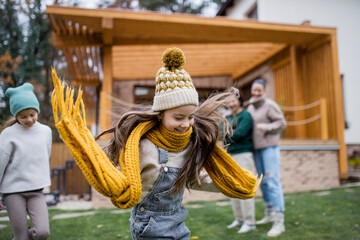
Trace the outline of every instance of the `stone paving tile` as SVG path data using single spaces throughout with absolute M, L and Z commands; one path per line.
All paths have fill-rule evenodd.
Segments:
M 94 215 L 95 213 L 95 211 L 90 211 L 88 212 L 72 213 L 67 213 L 55 215 L 51 218 L 54 219 L 59 219 L 72 218 L 76 217 L 85 216 Z
M 0 224 L 0 229 L 5 228 L 8 226 L 6 225 Z
M 331 193 L 331 191 L 320 191 L 322 192 L 317 192 L 313 193 L 314 195 L 319 196 L 324 196 L 332 194 Z
M 219 206 L 226 206 L 231 205 L 231 202 L 229 201 L 219 201 L 221 202 L 216 202 L 216 205 Z
M 115 214 L 122 214 L 131 212 L 131 209 L 118 209 L 116 210 L 111 210 L 110 213 Z
M 7 216 L 2 216 L 4 217 L 0 217 L 0 222 L 7 221 L 9 221 L 9 217 Z
M 4 222 L 4 221 L 8 222 L 9 221 L 9 217 L 7 216 L 3 216 L 1 217 L 0 218 L 0 222 Z M 30 219 L 28 215 L 27 217 L 28 221 Z
M 199 208 L 204 207 L 204 205 L 198 204 L 188 204 L 190 205 L 185 205 L 186 208 Z
M 63 201 L 58 203 L 54 208 L 64 210 L 82 210 L 89 209 L 93 208 L 92 203 L 91 201 L 84 201 L 80 200 L 78 201 Z

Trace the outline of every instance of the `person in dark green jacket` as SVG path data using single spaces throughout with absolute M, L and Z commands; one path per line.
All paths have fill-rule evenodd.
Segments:
M 227 151 L 236 162 L 243 168 L 255 172 L 253 156 L 253 146 L 252 139 L 253 121 L 249 112 L 243 108 L 243 99 L 239 93 L 239 97 L 230 102 L 228 106 L 232 113 L 225 117 L 232 127 L 234 133 L 230 136 L 226 136 L 225 141 L 225 146 L 227 147 Z M 235 217 L 235 220 L 229 225 L 226 227 L 231 228 L 242 226 L 237 233 L 244 233 L 256 229 L 255 220 L 255 205 L 254 198 L 245 200 L 235 199 L 230 199 Z

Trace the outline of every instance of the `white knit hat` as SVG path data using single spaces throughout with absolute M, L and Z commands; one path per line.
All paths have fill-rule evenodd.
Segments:
M 193 105 L 198 106 L 198 94 L 193 84 L 190 76 L 182 67 L 185 63 L 185 57 L 182 51 L 178 48 L 168 48 L 164 53 L 162 57 L 162 61 L 164 62 L 164 66 L 160 68 L 156 76 L 155 83 L 156 83 L 155 94 L 152 110 L 155 111 L 160 111 L 177 107 L 187 105 Z

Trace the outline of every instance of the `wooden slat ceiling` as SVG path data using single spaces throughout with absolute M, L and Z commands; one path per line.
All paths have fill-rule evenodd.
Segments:
M 101 68 L 100 61 L 99 49 L 105 45 L 113 46 L 113 77 L 120 80 L 125 79 L 153 78 L 161 64 L 161 54 L 167 47 L 178 46 L 184 50 L 188 62 L 185 68 L 192 76 L 227 75 L 238 77 L 283 49 L 289 44 L 305 46 L 321 40 L 334 32 L 333 28 L 322 28 L 307 26 L 285 25 L 231 20 L 223 17 L 207 18 L 192 15 L 176 14 L 169 15 L 150 12 L 137 12 L 115 9 L 87 9 L 52 6 L 48 6 L 47 11 L 53 30 L 53 42 L 55 46 L 62 49 L 67 54 L 67 58 L 74 80 L 83 84 L 96 84 L 99 80 L 101 74 L 98 68 Z M 91 46 L 92 51 L 87 50 Z M 91 66 L 86 65 L 90 62 Z
M 154 78 L 158 70 L 162 65 L 162 53 L 169 47 L 178 47 L 182 49 L 186 57 L 186 62 L 184 69 L 193 77 L 225 75 L 231 75 L 235 77 L 243 70 L 247 69 L 258 61 L 262 61 L 270 55 L 284 48 L 284 44 L 262 43 L 236 43 L 232 44 L 187 44 L 165 45 L 153 45 L 113 46 L 113 56 L 112 60 L 113 76 L 115 80 L 140 79 Z
M 77 86 L 80 85 L 85 85 L 96 86 L 99 84 L 102 68 L 100 61 L 100 46 L 81 46 L 83 47 L 66 48 L 62 48 L 63 55 L 64 55 L 67 61 L 69 71 L 72 77 L 72 83 Z

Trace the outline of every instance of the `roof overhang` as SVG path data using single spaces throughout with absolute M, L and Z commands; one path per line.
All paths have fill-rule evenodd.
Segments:
M 182 48 L 187 58 L 186 70 L 193 76 L 232 75 L 235 79 L 271 57 L 289 45 L 306 46 L 322 41 L 336 30 L 332 28 L 277 24 L 233 20 L 223 17 L 208 18 L 183 14 L 162 14 L 154 12 L 137 12 L 120 9 L 88 9 L 53 6 L 48 6 L 46 11 L 50 19 L 53 30 L 52 39 L 55 47 L 62 48 L 67 58 L 70 70 L 74 80 L 86 84 L 96 84 L 100 77 L 99 69 L 101 68 L 100 57 L 100 49 L 105 46 L 112 46 L 113 79 L 126 79 L 153 78 L 161 64 L 161 54 L 168 47 L 176 46 Z

